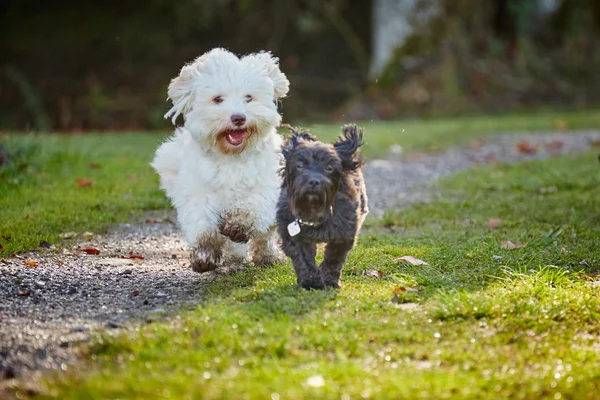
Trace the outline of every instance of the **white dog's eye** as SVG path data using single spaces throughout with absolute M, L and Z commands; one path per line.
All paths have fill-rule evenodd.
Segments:
M 250 95 L 246 95 L 245 97 L 245 101 L 248 103 L 252 101 L 253 99 L 254 98 Z
M 219 104 L 223 102 L 223 98 L 221 96 L 217 96 L 213 98 L 213 102 L 216 104 Z

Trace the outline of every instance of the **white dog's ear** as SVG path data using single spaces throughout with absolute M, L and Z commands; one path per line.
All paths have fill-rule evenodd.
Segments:
M 243 59 L 250 60 L 263 68 L 267 75 L 272 81 L 274 85 L 275 97 L 278 99 L 286 96 L 289 90 L 289 86 L 290 84 L 285 74 L 280 71 L 279 64 L 279 58 L 272 56 L 270 52 L 258 52 L 260 53 L 250 54 Z
M 185 116 L 192 108 L 194 97 L 193 82 L 195 70 L 199 69 L 202 56 L 190 64 L 184 66 L 181 70 L 179 75 L 172 79 L 168 87 L 168 99 L 171 99 L 173 105 L 171 109 L 165 114 L 164 118 L 171 118 L 173 125 L 180 114 Z

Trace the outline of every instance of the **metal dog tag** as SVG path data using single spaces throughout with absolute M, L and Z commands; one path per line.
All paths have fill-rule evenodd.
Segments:
M 293 237 L 299 234 L 301 230 L 300 224 L 299 224 L 298 220 L 294 220 L 294 221 L 289 224 L 288 223 L 287 229 L 290 236 Z

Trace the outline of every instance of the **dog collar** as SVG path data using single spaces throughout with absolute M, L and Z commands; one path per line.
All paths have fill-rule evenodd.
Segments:
M 289 224 L 287 225 L 288 232 L 292 237 L 298 235 L 301 231 L 301 227 L 304 226 L 312 227 L 316 227 L 322 224 L 322 222 L 318 222 L 304 221 L 300 218 L 297 218 Z M 334 207 L 330 206 L 330 215 L 333 215 L 333 208 Z

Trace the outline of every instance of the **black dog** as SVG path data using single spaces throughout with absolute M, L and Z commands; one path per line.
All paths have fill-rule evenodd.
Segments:
M 349 251 L 353 248 L 361 226 L 368 212 L 366 191 L 362 170 L 362 160 L 357 151 L 363 143 L 363 132 L 354 125 L 345 125 L 342 134 L 332 145 L 320 142 L 307 131 L 301 131 L 288 127 L 293 132 L 282 148 L 286 166 L 282 169 L 283 183 L 277 210 L 277 223 L 284 253 L 291 258 L 296 273 L 299 286 L 308 289 L 339 288 L 341 272 Z M 322 264 L 318 269 L 315 260 L 317 243 L 327 243 Z

